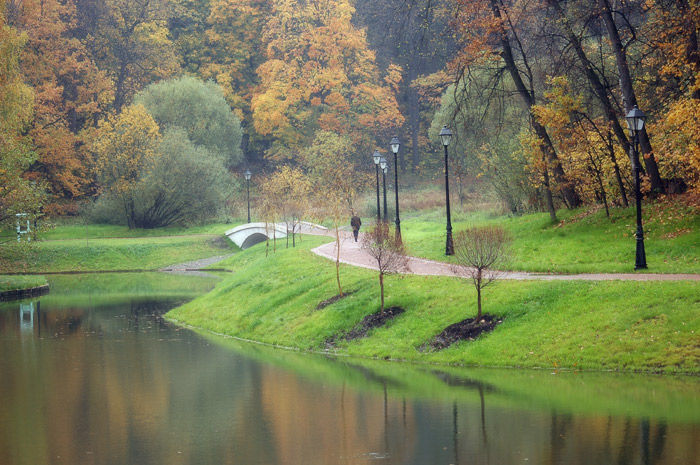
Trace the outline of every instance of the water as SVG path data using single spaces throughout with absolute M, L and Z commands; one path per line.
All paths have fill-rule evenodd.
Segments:
M 0 465 L 74 464 L 329 464 L 700 464 L 700 382 L 697 377 L 672 377 L 504 370 L 468 370 L 329 357 L 279 350 L 195 333 L 163 321 L 161 313 L 213 287 L 214 281 L 207 278 L 151 274 L 55 277 L 51 294 L 37 299 L 0 305 Z

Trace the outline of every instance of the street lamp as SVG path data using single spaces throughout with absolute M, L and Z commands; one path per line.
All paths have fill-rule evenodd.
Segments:
M 382 157 L 379 165 L 382 171 L 383 177 L 383 199 L 384 215 L 383 220 L 386 224 L 387 220 L 387 210 L 388 212 L 387 203 L 386 178 L 386 174 L 388 170 L 387 162 L 386 158 Z
M 401 243 L 401 234 L 400 225 L 399 208 L 398 185 L 398 162 L 397 155 L 401 144 L 396 135 L 391 139 L 390 146 L 392 151 L 394 155 L 395 167 L 395 188 L 396 210 L 396 216 L 395 220 L 396 230 L 396 240 Z
M 247 205 L 248 217 L 247 222 L 249 223 L 251 222 L 250 209 L 250 188 L 249 190 L 250 181 L 252 173 L 247 169 L 244 173 L 244 176 L 246 180 L 247 184 Z
M 454 255 L 452 233 L 449 187 L 448 168 L 448 150 L 447 148 L 450 143 L 453 133 L 444 125 L 439 134 L 444 148 L 445 174 L 446 209 L 447 216 L 446 235 L 446 244 L 445 255 Z
M 382 158 L 380 152 L 376 149 L 372 156 L 373 157 L 373 161 L 375 165 L 376 177 L 376 188 L 377 210 L 377 222 L 381 221 L 380 199 L 379 188 L 379 164 Z
M 637 229 L 635 234 L 636 238 L 636 249 L 635 270 L 647 268 L 643 237 L 641 205 L 640 172 L 641 167 L 639 162 L 638 155 L 639 132 L 643 129 L 646 119 L 646 115 L 635 105 L 626 116 L 631 138 L 630 156 L 632 161 L 635 180 L 636 210 L 636 215 Z

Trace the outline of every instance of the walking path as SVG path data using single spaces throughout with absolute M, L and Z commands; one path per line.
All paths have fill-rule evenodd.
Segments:
M 576 280 L 599 281 L 615 280 L 636 281 L 679 281 L 683 280 L 700 281 L 700 274 L 671 274 L 649 273 L 608 273 L 574 274 L 568 275 L 510 271 L 498 272 L 500 279 L 521 280 L 558 280 L 569 281 Z M 360 242 L 355 242 L 351 232 L 341 231 L 340 256 L 340 261 L 345 264 L 372 269 L 377 269 L 373 259 L 361 249 Z M 415 257 L 410 257 L 408 274 L 413 274 L 429 276 L 456 276 L 448 263 L 434 261 Z M 335 261 L 337 256 L 337 250 L 335 241 L 312 249 L 312 252 L 318 255 Z M 302 228 L 302 232 L 308 234 L 329 236 L 334 237 L 334 233 L 329 230 L 306 226 Z

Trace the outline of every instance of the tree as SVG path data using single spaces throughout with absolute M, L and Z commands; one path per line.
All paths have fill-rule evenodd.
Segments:
M 313 188 L 313 193 L 317 207 L 316 216 L 330 220 L 335 231 L 336 247 L 336 273 L 339 295 L 343 295 L 340 279 L 340 227 L 346 224 L 351 215 L 354 199 L 358 191 L 367 185 L 371 178 L 367 175 L 362 175 L 353 162 L 355 150 L 352 141 L 349 136 L 326 131 L 319 131 L 313 143 L 299 155 L 300 162 L 307 169 Z
M 613 15 L 615 13 L 623 18 L 625 24 L 631 27 L 631 23 L 621 11 L 614 11 L 609 0 L 598 0 L 599 12 L 604 22 L 615 58 L 619 75 L 620 87 L 624 100 L 626 113 L 638 104 L 634 86 L 634 82 L 629 67 L 626 50 L 628 45 L 623 44 L 619 29 Z M 652 191 L 664 193 L 664 187 L 658 169 L 646 128 L 640 131 L 639 140 L 643 155 L 643 159 L 650 182 Z
M 430 124 L 431 104 L 421 97 L 420 87 L 415 85 L 423 76 L 440 71 L 449 57 L 455 53 L 456 42 L 453 35 L 449 33 L 449 22 L 452 15 L 450 3 L 446 1 L 424 0 L 390 0 L 379 2 L 371 0 L 360 0 L 355 3 L 358 17 L 366 27 L 369 41 L 373 49 L 377 50 L 377 61 L 381 69 L 385 68 L 393 62 L 401 66 L 403 73 L 397 89 L 397 98 L 402 112 L 406 117 L 404 128 L 406 134 L 400 138 L 406 141 L 406 149 L 399 152 L 400 167 L 404 171 L 408 165 L 412 171 L 416 172 L 424 162 L 423 158 L 432 148 L 428 139 L 424 136 L 426 128 Z M 410 155 L 408 162 L 404 159 L 405 154 Z
M 167 129 L 158 150 L 160 154 L 151 170 L 142 174 L 143 180 L 135 194 L 135 203 L 137 207 L 134 222 L 138 227 L 151 228 L 198 223 L 216 216 L 223 208 L 230 193 L 231 179 L 220 158 L 209 154 L 204 147 L 194 145 L 189 139 L 183 129 Z
M 25 178 L 24 174 L 36 157 L 30 147 L 30 141 L 24 134 L 33 116 L 33 101 L 34 95 L 32 89 L 23 82 L 20 72 L 19 61 L 21 51 L 27 40 L 26 34 L 19 33 L 6 23 L 5 14 L 6 2 L 0 2 L 0 224 L 14 220 L 14 214 L 21 212 L 37 212 L 42 201 L 38 187 Z
M 550 182 L 550 171 L 567 206 L 572 207 L 580 206 L 581 201 L 574 187 L 566 175 L 551 138 L 546 129 L 534 116 L 532 110 L 538 99 L 537 75 L 533 63 L 533 56 L 536 52 L 526 46 L 535 44 L 523 38 L 523 34 L 531 31 L 535 18 L 529 17 L 528 3 L 519 4 L 516 0 L 504 2 L 496 0 L 457 0 L 458 8 L 456 24 L 457 30 L 462 36 L 463 47 L 452 65 L 460 76 L 465 75 L 465 70 L 475 64 L 497 65 L 493 72 L 497 83 L 505 73 L 510 77 L 514 87 L 528 113 L 533 136 L 541 153 L 543 181 L 547 197 L 547 206 L 553 219 L 556 219 L 552 195 L 553 187 Z
M 92 15 L 83 18 L 91 24 L 85 25 L 87 45 L 99 67 L 107 72 L 114 83 L 115 88 L 113 105 L 116 112 L 120 112 L 123 106 L 127 105 L 134 94 L 154 79 L 170 77 L 180 69 L 174 47 L 167 28 L 168 6 L 166 0 L 99 0 L 89 9 Z
M 348 0 L 275 0 L 264 31 L 264 38 L 267 43 L 267 59 L 257 70 L 260 80 L 260 90 L 252 99 L 253 120 L 256 131 L 261 135 L 272 136 L 277 143 L 268 154 L 278 158 L 292 158 L 296 149 L 308 144 L 314 139 L 316 130 L 332 131 L 352 137 L 355 143 L 367 153 L 372 145 L 372 134 L 388 127 L 398 127 L 403 121 L 393 93 L 400 77 L 399 69 L 390 65 L 382 79 L 375 62 L 375 54 L 368 48 L 364 32 L 354 27 L 351 21 L 354 9 Z
M 387 223 L 379 222 L 368 230 L 363 236 L 361 245 L 362 249 L 373 259 L 377 266 L 379 273 L 379 277 L 381 301 L 380 313 L 384 313 L 385 306 L 384 289 L 384 277 L 388 274 L 392 274 L 409 270 L 408 264 L 409 258 L 406 254 L 405 246 L 401 240 L 397 238 Z
M 300 169 L 283 166 L 268 177 L 264 183 L 265 199 L 265 205 L 275 209 L 274 217 L 282 219 L 286 225 L 287 233 L 291 230 L 293 245 L 295 247 L 295 235 L 300 222 L 309 206 L 309 195 L 311 191 L 311 183 Z M 289 236 L 287 236 L 287 247 L 289 240 Z
M 103 190 L 119 207 L 130 228 L 139 227 L 136 223 L 137 209 L 135 202 L 135 193 L 142 189 L 143 173 L 147 173 L 152 169 L 159 154 L 158 150 L 161 140 L 160 128 L 142 105 L 127 106 L 122 113 L 100 124 L 98 134 L 91 145 L 96 157 L 96 170 Z
M 491 80 L 490 73 L 485 69 L 473 68 L 468 79 L 464 78 L 457 85 L 450 85 L 440 98 L 440 107 L 436 112 L 430 128 L 431 140 L 439 141 L 438 134 L 443 125 L 449 125 L 455 135 L 450 146 L 450 159 L 455 165 L 450 171 L 456 175 L 459 188 L 463 178 L 471 180 L 474 189 L 473 181 L 480 178 L 490 185 L 512 213 L 523 212 L 528 206 L 528 202 L 537 196 L 526 167 L 527 163 L 517 137 L 527 127 L 527 114 L 510 94 L 511 88 L 504 86 L 501 93 L 495 95 L 487 90 Z M 438 159 L 438 166 L 442 166 L 442 160 Z M 440 145 L 437 141 L 434 145 Z
M 507 246 L 510 241 L 509 235 L 503 228 L 493 226 L 478 228 L 472 228 L 457 232 L 454 238 L 454 264 L 452 268 L 456 275 L 471 279 L 477 292 L 477 313 L 476 322 L 480 321 L 482 317 L 482 290 L 497 279 L 499 275 L 497 268 L 505 260 L 507 253 Z
M 14 21 L 19 29 L 27 33 L 28 43 L 22 54 L 22 70 L 26 82 L 33 86 L 36 94 L 34 119 L 28 132 L 34 143 L 38 156 L 32 167 L 31 179 L 47 181 L 50 191 L 57 200 L 78 198 L 86 193 L 91 184 L 88 155 L 82 140 L 81 131 L 95 120 L 112 100 L 112 86 L 104 72 L 98 70 L 81 41 L 75 37 L 76 9 L 73 1 L 60 2 L 56 0 L 28 0 L 15 4 Z
M 97 157 L 97 168 L 104 191 L 97 206 L 98 215 L 122 217 L 130 228 L 152 228 L 195 223 L 216 215 L 225 204 L 229 189 L 230 181 L 222 161 L 219 157 L 212 155 L 202 146 L 195 146 L 182 128 L 169 128 L 161 138 L 159 127 L 143 106 L 128 106 L 112 121 L 105 121 L 100 128 L 100 136 L 93 146 Z
M 242 158 L 241 143 L 242 133 L 239 120 L 232 112 L 223 95 L 221 88 L 213 82 L 204 82 L 191 76 L 184 76 L 149 85 L 135 96 L 134 103 L 143 105 L 161 129 L 182 128 L 192 143 L 205 148 L 212 155 L 216 155 L 223 159 L 230 168 L 236 166 Z

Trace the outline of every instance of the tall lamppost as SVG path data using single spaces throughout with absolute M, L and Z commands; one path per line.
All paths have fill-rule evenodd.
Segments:
M 387 220 L 387 214 L 388 210 L 387 205 L 387 201 L 386 178 L 386 174 L 388 170 L 387 162 L 386 158 L 382 157 L 379 165 L 382 171 L 383 185 L 383 205 L 384 211 L 383 220 L 386 224 Z
M 248 215 L 247 222 L 249 223 L 251 222 L 250 209 L 250 188 L 249 190 L 250 181 L 252 173 L 247 169 L 244 173 L 244 176 L 246 180 L 247 184 L 247 211 Z
M 446 207 L 447 224 L 446 225 L 446 244 L 445 255 L 454 255 L 452 233 L 449 187 L 448 168 L 448 150 L 447 148 L 450 143 L 453 133 L 444 125 L 439 134 L 444 148 L 445 176 Z
M 381 221 L 380 199 L 379 188 L 379 164 L 382 157 L 379 151 L 376 149 L 372 156 L 373 157 L 373 161 L 375 165 L 376 177 L 376 189 L 377 211 L 377 222 Z
M 395 223 L 396 229 L 396 241 L 401 242 L 400 218 L 399 215 L 398 177 L 398 160 L 397 155 L 401 144 L 396 135 L 391 139 L 390 146 L 392 151 L 394 155 L 395 167 L 395 191 L 396 213 Z
M 626 116 L 626 118 L 631 138 L 630 155 L 632 159 L 635 181 L 636 211 L 636 217 L 637 229 L 635 234 L 636 238 L 636 249 L 635 270 L 647 268 L 643 237 L 640 178 L 640 165 L 638 157 L 639 132 L 643 129 L 646 119 L 646 115 L 635 105 Z

